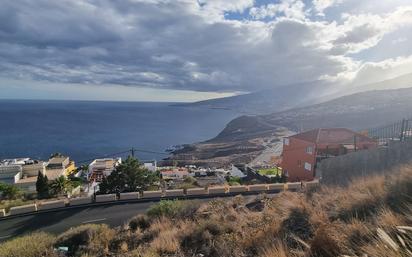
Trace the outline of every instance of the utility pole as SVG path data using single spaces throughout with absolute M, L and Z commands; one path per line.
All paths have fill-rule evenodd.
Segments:
M 132 146 L 131 150 L 131 154 L 134 159 L 135 154 L 135 150 Z

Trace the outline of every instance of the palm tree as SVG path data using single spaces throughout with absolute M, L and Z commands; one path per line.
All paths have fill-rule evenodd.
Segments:
M 71 184 L 69 180 L 67 180 L 67 178 L 63 176 L 60 176 L 50 184 L 50 187 L 53 193 L 56 195 L 64 194 L 68 192 L 71 188 Z

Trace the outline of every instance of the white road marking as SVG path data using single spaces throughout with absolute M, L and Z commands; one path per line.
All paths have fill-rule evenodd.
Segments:
M 102 221 L 106 220 L 106 218 L 100 218 L 102 219 L 98 219 L 86 221 L 82 222 L 82 224 L 90 223 Z
M 8 235 L 6 236 L 0 236 L 0 240 L 3 239 L 9 238 L 13 236 L 14 235 Z

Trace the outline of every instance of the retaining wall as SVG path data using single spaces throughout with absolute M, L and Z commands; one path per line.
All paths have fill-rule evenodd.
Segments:
M 57 200 L 53 201 L 48 201 L 42 202 L 38 205 L 38 209 L 41 210 L 45 210 L 58 208 L 62 208 L 66 206 L 66 204 L 65 200 Z
M 184 196 L 184 190 L 182 189 L 175 189 L 173 190 L 166 190 L 165 192 L 165 196 L 168 197 L 183 196 Z
M 247 190 L 247 186 L 231 186 L 230 185 L 229 190 L 228 192 L 233 193 L 237 193 L 246 192 Z
M 265 184 L 257 184 L 255 185 L 249 185 L 249 191 L 253 192 L 262 191 L 266 191 L 267 189 L 267 185 Z
M 116 201 L 116 194 L 107 194 L 103 195 L 96 195 L 96 202 L 98 203 L 103 202 L 107 202 Z
M 276 183 L 272 184 L 268 184 L 268 190 L 278 190 L 282 191 L 285 190 L 285 184 L 281 183 Z
M 142 198 L 158 198 L 162 197 L 162 191 L 158 190 L 160 191 L 144 191 L 143 194 Z
M 35 204 L 28 204 L 30 205 L 25 205 L 13 207 L 10 208 L 10 215 L 12 215 L 28 213 L 37 211 L 37 205 Z
M 226 188 L 224 187 L 210 187 L 208 188 L 209 194 L 222 194 L 226 193 Z
M 120 200 L 130 200 L 139 199 L 139 193 L 137 192 L 131 192 L 127 193 L 121 193 L 120 196 Z
M 208 194 L 208 190 L 207 190 L 203 188 L 191 188 L 187 189 L 186 193 L 188 196 L 195 195 L 206 195 Z
M 299 182 L 295 182 L 293 183 L 286 183 L 286 185 L 285 185 L 287 190 L 296 190 L 301 189 L 301 183 Z
M 71 206 L 75 206 L 84 204 L 88 204 L 92 203 L 92 201 L 91 197 L 78 197 L 76 198 L 71 198 L 69 201 L 69 205 Z

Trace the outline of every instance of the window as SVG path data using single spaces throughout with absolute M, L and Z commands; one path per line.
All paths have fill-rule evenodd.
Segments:
M 290 141 L 289 143 L 289 138 L 284 138 L 284 145 L 289 145 Z
M 311 169 L 311 165 L 312 164 L 305 162 L 304 169 L 305 167 L 305 170 L 311 171 L 312 167 Z
M 306 153 L 311 154 L 313 154 L 313 147 L 312 146 L 308 146 L 307 148 L 306 146 Z

